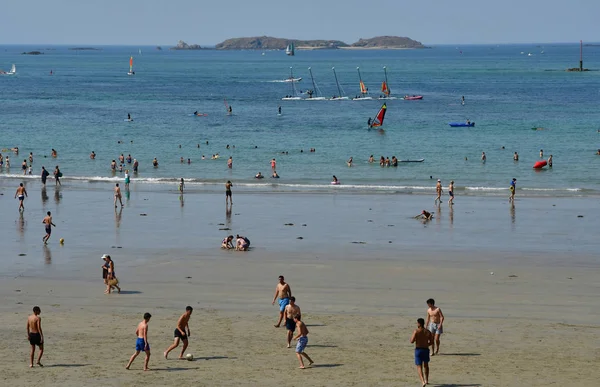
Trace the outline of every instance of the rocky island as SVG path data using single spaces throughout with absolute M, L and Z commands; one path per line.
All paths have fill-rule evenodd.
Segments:
M 29 52 L 22 52 L 21 56 L 22 55 L 41 55 L 45 54 L 39 51 L 31 51 Z
M 248 37 L 228 39 L 216 45 L 215 49 L 222 50 L 278 50 L 285 49 L 288 45 L 293 43 L 297 50 L 320 49 L 408 49 L 427 48 L 419 42 L 406 37 L 384 36 L 367 39 L 361 39 L 357 42 L 350 45 L 344 42 L 337 40 L 302 40 L 271 37 L 267 36 L 259 37 Z
M 359 39 L 359 41 L 352 44 L 349 48 L 377 49 L 419 49 L 426 48 L 422 43 L 414 40 L 407 37 L 387 36 L 381 36 L 368 39 Z
M 198 50 L 202 49 L 200 45 L 196 44 L 189 45 L 185 42 L 181 40 L 180 39 L 178 43 L 175 47 L 171 47 L 170 50 Z

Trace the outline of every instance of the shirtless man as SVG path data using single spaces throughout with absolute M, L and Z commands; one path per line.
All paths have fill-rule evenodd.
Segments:
M 439 353 L 440 341 L 440 336 L 443 332 L 443 328 L 444 316 L 440 308 L 435 306 L 435 303 L 434 299 L 428 299 L 427 302 L 428 307 L 426 324 L 427 328 L 431 334 L 435 335 L 435 344 L 433 339 L 431 343 L 432 348 L 431 355 L 433 356 Z
M 228 202 L 231 204 L 232 204 L 232 193 L 231 189 L 232 185 L 231 181 L 228 180 L 226 184 L 225 183 L 226 193 L 226 206 Z
M 47 215 L 43 220 L 44 221 L 41 222 L 45 224 L 45 228 L 46 234 L 43 238 L 44 245 L 45 243 L 46 245 L 49 238 L 50 238 L 52 229 L 51 228 L 52 226 L 56 227 L 52 220 L 51 212 L 49 211 L 48 210 Z
M 441 203 L 441 196 L 443 192 L 443 190 L 440 179 L 437 180 L 436 189 L 436 193 L 437 195 L 435 200 L 434 201 L 434 205 L 438 203 L 438 202 Z
M 289 304 L 285 307 L 284 311 L 285 319 L 285 324 L 287 331 L 287 348 L 290 348 L 293 335 L 296 327 L 296 323 L 294 320 L 295 315 L 301 316 L 301 311 L 299 307 L 295 302 L 295 297 L 291 296 L 290 299 Z
M 188 346 L 188 338 L 190 335 L 189 322 L 193 309 L 190 305 L 186 307 L 186 313 L 182 314 L 177 322 L 176 328 L 174 332 L 174 342 L 164 353 L 165 360 L 167 359 L 169 352 L 176 348 L 179 344 L 180 340 L 183 341 L 183 347 L 180 354 L 179 359 L 184 359 L 184 353 Z M 185 333 L 187 328 L 187 334 Z
M 149 370 L 148 366 L 150 355 L 150 348 L 147 337 L 148 333 L 148 323 L 151 318 L 151 314 L 146 312 L 143 317 L 143 319 L 138 325 L 136 329 L 137 340 L 136 343 L 136 351 L 131 357 L 126 367 L 124 367 L 128 370 L 135 359 L 141 351 L 144 351 L 146 354 L 144 365 L 144 372 Z
M 33 306 L 33 314 L 28 317 L 27 322 L 27 337 L 29 341 L 31 346 L 30 359 L 30 366 L 31 368 L 35 365 L 33 364 L 35 352 L 35 347 L 38 346 L 40 350 L 37 363 L 40 367 L 44 367 L 40 362 L 43 355 L 44 349 L 44 339 L 41 324 L 41 319 L 39 316 L 42 310 L 37 306 Z
M 284 276 L 280 275 L 278 278 L 279 282 L 276 287 L 275 294 L 272 303 L 273 306 L 276 300 L 278 301 L 280 311 L 279 315 L 279 319 L 277 323 L 274 327 L 279 328 L 283 319 L 285 307 L 289 304 L 289 300 L 292 295 L 291 289 L 289 285 L 284 280 Z
M 309 332 L 305 324 L 301 320 L 301 315 L 294 315 L 294 321 L 299 331 L 298 335 L 293 339 L 298 340 L 296 347 L 296 354 L 298 359 L 300 363 L 300 369 L 305 369 L 304 363 L 302 358 L 303 356 L 309 361 L 309 365 L 312 365 L 314 362 L 304 351 L 308 343 L 308 338 L 307 336 Z
M 16 199 L 18 195 L 19 202 L 20 202 L 18 210 L 20 211 L 23 210 L 24 212 L 24 198 L 28 195 L 23 183 L 20 183 L 19 187 L 17 189 L 15 195 Z
M 452 179 L 451 181 L 448 188 L 449 199 L 448 202 L 449 205 L 453 205 L 454 195 L 454 182 Z
M 415 361 L 420 379 L 423 387 L 428 384 L 429 372 L 429 368 L 428 364 L 430 359 L 429 356 L 429 346 L 433 344 L 433 338 L 431 332 L 430 332 L 424 328 L 424 319 L 420 318 L 417 321 L 417 328 L 413 333 L 410 340 L 410 343 L 415 343 L 415 349 L 414 353 Z M 422 372 L 424 367 L 425 373 Z
M 114 204 L 115 208 L 117 208 L 116 201 L 117 203 L 117 199 L 120 203 L 121 207 L 123 207 L 121 191 L 119 185 L 119 183 L 116 183 L 116 185 L 114 189 Z

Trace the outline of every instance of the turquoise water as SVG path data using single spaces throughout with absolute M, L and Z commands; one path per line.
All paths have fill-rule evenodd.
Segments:
M 60 45 L 37 57 L 19 53 L 45 47 L 0 46 L 0 67 L 7 71 L 14 62 L 17 66 L 17 76 L 0 76 L 0 149 L 19 146 L 20 156 L 2 150 L 11 157 L 12 169 L 2 168 L 0 175 L 20 177 L 20 164 L 31 151 L 34 155 L 33 172 L 39 175 L 40 166 L 60 165 L 65 179 L 121 180 L 122 173 L 112 174 L 108 165 L 122 153 L 140 160 L 140 171 L 133 184 L 171 182 L 184 176 L 192 190 L 221 190 L 223 180 L 233 180 L 238 189 L 280 191 L 432 192 L 435 178 L 441 178 L 445 186 L 453 178 L 460 194 L 505 195 L 509 180 L 516 176 L 522 195 L 600 195 L 597 170 L 600 160 L 595 154 L 600 145 L 598 101 L 600 88 L 600 72 L 568 73 L 563 69 L 578 66 L 579 45 L 509 46 L 445 46 L 422 50 L 354 51 L 299 51 L 295 57 L 287 57 L 283 51 L 172 51 L 141 47 L 102 47 L 102 51 L 72 51 Z M 288 77 L 292 65 L 295 76 L 304 78 L 297 86 L 301 91 L 311 87 L 307 67 L 311 67 L 320 90 L 327 96 L 338 94 L 331 68 L 335 68 L 342 87 L 351 98 L 359 92 L 357 65 L 367 86 L 377 94 L 386 68 L 393 95 L 416 94 L 425 96 L 422 101 L 389 100 L 384 132 L 366 130 L 366 120 L 377 113 L 382 101 L 280 101 L 291 90 L 288 83 L 274 82 Z M 425 162 L 401 164 L 395 169 L 367 163 L 369 155 L 403 159 L 425 158 Z M 536 172 L 532 168 L 540 149 L 554 158 L 554 169 Z M 600 47 L 587 47 L 584 54 L 585 67 L 600 69 Z M 279 180 L 256 181 L 253 177 L 259 170 L 269 177 L 269 160 L 276 157 Z M 449 128 L 448 121 L 476 121 L 475 128 Z M 127 76 L 129 56 L 134 55 L 135 77 Z M 343 184 L 333 188 L 328 183 L 335 174 Z M 349 169 L 344 162 L 352 155 L 356 165 Z M 58 150 L 58 159 L 50 160 L 50 148 Z M 233 116 L 226 116 L 225 102 L 233 108 Z M 233 156 L 233 170 L 227 169 L 227 157 Z M 511 160 L 515 150 L 521 155 L 518 164 Z M 159 169 L 150 166 L 154 156 L 160 161 Z M 195 110 L 209 114 L 205 117 L 190 116 Z M 485 165 L 479 160 L 482 150 L 488 155 Z M 180 164 L 180 157 L 191 158 L 191 164 Z M 96 161 L 87 157 L 93 149 L 97 155 Z M 219 160 L 209 160 L 212 154 L 220 153 Z M 129 112 L 135 121 L 123 122 Z M 466 105 L 460 105 L 460 96 L 465 95 Z M 546 130 L 534 131 L 530 128 L 543 126 Z M 283 115 L 277 116 L 278 106 L 282 107 Z

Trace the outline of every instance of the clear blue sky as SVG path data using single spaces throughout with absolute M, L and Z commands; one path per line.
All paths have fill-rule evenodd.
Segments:
M 530 43 L 600 41 L 600 30 L 598 20 L 600 16 L 600 0 L 304 0 L 300 1 L 278 0 L 99 0 L 0 0 L 0 44 L 60 44 L 175 45 L 180 38 L 188 43 L 214 44 L 231 37 L 268 35 L 278 37 L 304 39 L 336 39 L 351 43 L 359 39 L 382 35 L 407 36 L 427 44 Z

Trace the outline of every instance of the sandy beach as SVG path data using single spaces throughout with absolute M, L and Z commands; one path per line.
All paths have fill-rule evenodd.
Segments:
M 110 184 L 68 184 L 58 190 L 49 185 L 45 201 L 36 184 L 27 184 L 30 193 L 23 216 L 18 215 L 10 184 L 0 184 L 4 251 L 0 288 L 4 324 L 0 327 L 0 371 L 12 385 L 115 386 L 151 385 L 358 386 L 419 385 L 409 339 L 418 317 L 425 317 L 426 299 L 434 297 L 446 316 L 440 355 L 431 359 L 431 386 L 597 385 L 595 363 L 600 355 L 597 266 L 597 242 L 593 235 L 593 218 L 586 215 L 598 206 L 594 198 L 520 198 L 513 209 L 500 198 L 460 197 L 452 215 L 446 205 L 436 210 L 437 218 L 425 225 L 412 218 L 416 209 L 431 207 L 432 197 L 421 195 L 258 194 L 234 191 L 234 209 L 226 212 L 223 195 L 195 193 L 179 196 L 173 189 L 134 185 L 123 210 L 113 211 Z M 285 348 L 285 329 L 274 329 L 278 309 L 270 304 L 279 274 L 286 276 L 310 332 L 307 351 L 316 363 L 302 372 L 292 349 Z M 25 321 L 34 304 L 41 306 L 46 345 L 42 368 L 28 369 Z M 176 361 L 177 348 L 166 361 L 161 354 L 171 344 L 174 326 L 187 304 L 194 308 L 189 349 L 196 361 Z M 145 311 L 151 313 L 149 340 L 152 352 L 149 372 L 142 372 L 143 357 L 139 357 L 128 372 L 124 368 L 135 346 L 135 328 Z M 104 295 L 100 269 L 103 253 L 112 254 L 123 290 L 122 294 Z M 248 253 L 219 250 L 220 239 L 229 233 L 248 235 L 253 247 Z M 41 246 L 41 215 L 51 209 L 57 226 L 48 247 Z M 549 237 L 535 226 L 541 224 L 560 224 Z
M 595 359 L 599 356 L 598 311 L 596 273 L 579 269 L 557 269 L 521 268 L 496 271 L 493 276 L 483 267 L 461 268 L 456 264 L 426 265 L 393 263 L 379 260 L 319 263 L 312 257 L 296 256 L 283 261 L 276 255 L 249 254 L 189 255 L 185 261 L 160 264 L 159 271 L 153 264 L 121 269 L 123 294 L 104 295 L 100 278 L 86 275 L 70 281 L 23 277 L 2 279 L 0 287 L 4 324 L 0 329 L 2 374 L 15 385 L 106 385 L 113 386 L 194 384 L 199 385 L 307 385 L 419 385 L 408 340 L 417 317 L 425 316 L 425 299 L 435 295 L 447 318 L 439 357 L 432 357 L 430 382 L 435 386 L 596 385 Z M 300 371 L 293 350 L 285 348 L 285 330 L 273 328 L 277 312 L 270 302 L 278 274 L 286 274 L 310 331 L 307 351 L 316 362 L 312 368 Z M 41 304 L 46 347 L 43 369 L 28 370 L 24 321 L 33 304 Z M 187 303 L 195 308 L 190 324 L 191 332 L 189 351 L 197 358 L 193 362 L 163 359 L 162 353 L 171 342 L 175 322 Z M 123 369 L 134 349 L 135 327 L 144 311 L 152 312 L 149 340 L 152 349 L 151 372 L 142 372 L 142 358 L 138 358 L 129 372 Z M 177 357 L 177 348 L 170 356 Z

